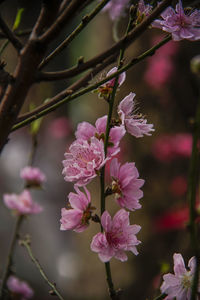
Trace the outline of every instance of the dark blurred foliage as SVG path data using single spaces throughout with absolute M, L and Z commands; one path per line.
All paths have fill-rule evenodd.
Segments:
M 194 56 L 199 54 L 200 42 L 181 41 L 171 61 L 173 65 L 172 71 L 165 82 L 157 88 L 152 88 L 145 79 L 145 75 L 150 65 L 150 57 L 127 72 L 127 79 L 117 95 L 116 104 L 132 91 L 136 93 L 139 110 L 144 114 L 149 123 L 153 123 L 156 131 L 152 136 L 139 139 L 128 136 L 123 139 L 121 159 L 123 163 L 127 161 L 134 161 L 139 171 L 141 178 L 145 179 L 144 192 L 144 197 L 141 201 L 143 208 L 131 214 L 132 223 L 141 225 L 142 229 L 138 236 L 142 243 L 138 248 L 140 254 L 136 257 L 130 253 L 128 262 L 122 263 L 112 258 L 111 265 L 115 286 L 124 289 L 122 299 L 151 299 L 159 293 L 162 271 L 172 270 L 172 257 L 174 252 L 182 253 L 186 260 L 191 257 L 189 235 L 186 223 L 181 220 L 180 227 L 158 228 L 159 222 L 166 213 L 180 210 L 187 207 L 187 200 L 184 180 L 174 184 L 179 190 L 173 187 L 173 182 L 178 176 L 187 180 L 189 161 L 189 156 L 177 156 L 172 160 L 159 160 L 152 149 L 158 138 L 178 134 L 192 134 L 192 121 L 195 112 L 198 95 L 196 81 L 190 70 L 190 61 Z M 95 122 L 96 118 L 102 116 L 107 113 L 107 104 L 98 98 L 96 94 L 91 93 L 73 101 L 69 105 L 65 105 L 55 112 L 44 118 L 38 138 L 39 144 L 34 165 L 40 167 L 45 173 L 48 180 L 43 191 L 36 191 L 32 194 L 44 207 L 44 212 L 37 216 L 28 217 L 24 222 L 21 235 L 27 233 L 31 234 L 33 252 L 39 260 L 52 281 L 56 283 L 66 299 L 74 300 L 108 299 L 103 263 L 99 261 L 98 256 L 90 251 L 90 243 L 92 236 L 98 232 L 98 225 L 92 224 L 88 230 L 81 234 L 73 232 L 63 232 L 59 230 L 60 209 L 65 206 L 68 193 L 73 190 L 73 185 L 65 182 L 61 174 L 63 155 L 66 150 L 74 139 L 74 131 L 78 123 L 82 121 Z M 72 47 L 67 49 L 47 66 L 46 70 L 57 70 L 70 67 L 76 63 L 78 57 L 82 55 L 87 59 L 109 47 L 113 42 L 113 25 L 106 14 L 101 13 L 92 23 L 72 44 Z M 31 138 L 27 127 L 11 135 L 10 140 L 3 152 L 1 159 L 0 187 L 1 197 L 3 193 L 18 193 L 23 189 L 23 184 L 19 177 L 20 168 L 26 166 L 31 148 Z M 14 263 L 13 270 L 21 279 L 28 281 L 35 291 L 34 299 L 40 300 L 53 299 L 48 293 L 49 289 L 28 256 L 24 248 L 17 247 Z M 13 22 L 17 8 L 23 6 L 25 10 L 20 29 L 32 27 L 39 12 L 41 1 L 8 1 L 3 2 L 0 12 L 10 26 Z M 2 274 L 9 243 L 15 219 L 5 207 L 2 201 L 0 213 L 0 238 L 1 242 L 0 253 L 0 274 Z M 30 92 L 23 111 L 27 111 L 31 101 L 37 105 L 69 84 L 69 81 L 64 80 L 54 84 L 44 83 L 34 86 Z M 165 35 L 158 30 L 152 29 L 143 34 L 126 52 L 126 62 L 149 48 L 154 40 Z M 1 57 L 7 62 L 7 70 L 12 72 L 16 62 L 14 50 L 9 46 Z M 98 179 L 89 185 L 92 196 L 92 200 L 99 214 L 99 190 Z M 71 26 L 65 29 L 62 36 L 52 45 L 52 49 L 79 23 L 79 15 Z M 119 36 L 124 33 L 128 18 L 123 18 L 117 25 Z M 117 205 L 109 197 L 107 205 L 109 210 L 117 211 Z M 152 73 L 156 80 L 166 71 L 161 69 L 160 73 Z M 186 6 L 192 1 L 184 1 Z M 98 75 L 94 82 L 102 76 Z

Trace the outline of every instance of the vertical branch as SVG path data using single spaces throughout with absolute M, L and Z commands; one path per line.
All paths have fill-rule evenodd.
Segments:
M 104 146 L 105 158 L 107 154 L 108 143 L 109 141 L 109 137 L 111 126 L 111 120 L 112 116 L 115 97 L 117 91 L 119 75 L 118 74 L 115 78 L 115 82 L 113 88 L 111 96 L 109 99 L 109 109 L 107 121 L 106 132 L 105 137 Z M 112 276 L 109 262 L 105 263 L 106 276 L 109 289 L 110 299 L 115 300 L 119 299 L 119 294 L 115 291 L 114 286 L 112 279 Z M 101 216 L 105 210 L 105 165 L 101 170 L 100 178 L 101 194 Z M 118 63 L 118 69 L 119 71 L 122 67 L 123 63 L 122 63 L 124 55 L 125 50 L 124 46 L 122 49 L 121 47 Z M 132 29 L 133 23 L 132 9 L 131 8 L 130 13 L 129 22 L 127 28 L 125 36 L 127 36 L 130 30 Z M 101 231 L 103 231 L 103 229 L 101 226 Z
M 12 259 L 16 244 L 17 238 L 18 240 L 18 235 L 19 229 L 22 223 L 24 217 L 25 216 L 22 215 L 18 216 L 16 222 L 12 238 L 10 246 L 8 253 L 6 265 L 5 271 L 3 277 L 1 284 L 0 293 L 0 300 L 2 300 L 4 299 L 7 279 L 8 278 L 10 274 L 10 270 L 12 263 Z
M 200 135 L 200 87 L 199 89 L 198 102 L 197 107 L 194 126 L 192 153 L 190 161 L 190 165 L 188 185 L 188 198 L 190 210 L 190 219 L 189 224 L 191 243 L 192 249 L 195 255 L 196 259 L 196 264 L 195 271 L 192 288 L 191 300 L 195 300 L 196 298 L 198 286 L 199 277 L 200 259 L 198 237 L 197 226 L 195 220 L 197 215 L 196 210 L 196 193 L 198 181 L 199 173 L 199 151 L 198 142 Z

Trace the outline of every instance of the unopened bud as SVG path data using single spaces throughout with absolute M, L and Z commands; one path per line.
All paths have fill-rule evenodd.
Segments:
M 190 63 L 190 65 L 192 73 L 196 74 L 196 75 L 200 76 L 200 55 L 196 55 L 198 56 L 193 57 Z

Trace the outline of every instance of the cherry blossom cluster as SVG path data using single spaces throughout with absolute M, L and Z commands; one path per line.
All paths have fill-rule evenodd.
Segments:
M 40 213 L 43 209 L 39 204 L 34 202 L 32 198 L 31 194 L 29 190 L 31 188 L 40 188 L 42 183 L 46 181 L 46 177 L 43 173 L 39 168 L 35 168 L 30 166 L 26 166 L 26 167 L 22 169 L 20 173 L 20 177 L 25 181 L 25 189 L 19 194 L 4 194 L 3 196 L 4 204 L 10 209 L 14 211 L 16 215 L 25 215 L 36 214 Z
M 183 39 L 187 39 L 191 41 L 195 41 L 200 39 L 200 10 L 184 10 L 181 0 L 179 0 L 177 5 L 176 5 L 175 9 L 171 6 L 164 10 L 164 11 L 161 15 L 160 19 L 156 19 L 152 24 L 152 27 L 160 29 L 171 34 L 173 41 L 179 41 Z M 105 6 L 104 11 L 108 11 L 110 17 L 112 21 L 116 20 L 125 15 L 126 10 L 130 7 L 131 1 L 129 0 L 112 0 Z M 137 8 L 137 15 L 136 24 L 140 23 L 143 19 L 143 18 L 148 16 L 151 12 L 153 8 L 150 4 L 145 4 L 145 0 L 139 0 Z
M 163 278 L 163 282 L 160 289 L 163 294 L 166 294 L 165 300 L 171 300 L 175 299 L 180 300 L 190 300 L 191 296 L 192 284 L 194 276 L 196 263 L 195 261 L 195 257 L 193 257 L 189 260 L 188 265 L 188 269 L 186 269 L 185 264 L 183 258 L 181 254 L 175 253 L 173 257 L 174 263 L 174 274 L 169 273 L 164 275 Z M 197 292 L 199 293 L 200 291 L 200 283 L 198 286 Z M 195 298 L 198 299 L 198 296 Z
M 129 212 L 141 208 L 139 201 L 144 195 L 140 188 L 144 185 L 144 180 L 139 178 L 139 173 L 134 163 L 129 163 L 121 164 L 115 156 L 120 152 L 120 142 L 126 132 L 137 138 L 149 135 L 154 131 L 152 124 L 148 124 L 147 121 L 141 114 L 136 113 L 134 97 L 137 96 L 133 93 L 129 93 L 119 104 L 117 109 L 118 119 L 113 119 L 109 134 L 107 150 L 105 154 L 104 143 L 106 138 L 107 116 L 96 119 L 95 125 L 85 122 L 78 124 L 77 129 L 75 133 L 76 139 L 69 148 L 69 152 L 65 153 L 65 159 L 63 162 L 64 169 L 63 170 L 64 179 L 69 182 L 74 182 L 74 192 L 69 193 L 68 198 L 67 206 L 61 210 L 61 230 L 73 230 L 77 232 L 82 232 L 89 226 L 90 220 L 98 220 L 101 224 L 103 232 L 97 233 L 93 238 L 91 244 L 91 250 L 98 253 L 99 257 L 102 262 L 107 262 L 113 257 L 122 261 L 128 260 L 125 251 L 132 251 L 136 256 L 138 253 L 136 247 L 140 242 L 136 236 L 141 227 L 137 225 L 130 225 L 129 218 Z M 95 207 L 91 204 L 91 196 L 86 186 L 93 178 L 101 174 L 99 173 L 109 160 L 110 166 L 110 185 L 107 189 L 107 195 L 114 195 L 116 202 L 120 209 L 112 219 L 108 211 L 105 210 L 100 217 L 94 214 Z M 116 80 L 110 80 L 98 89 L 99 94 L 108 102 Z M 124 82 L 126 76 L 123 72 L 118 79 L 118 87 Z M 107 73 L 111 74 L 118 69 L 114 68 Z M 82 187 L 85 191 L 80 191 Z

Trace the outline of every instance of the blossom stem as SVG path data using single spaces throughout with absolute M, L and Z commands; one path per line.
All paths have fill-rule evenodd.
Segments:
M 196 193 L 199 175 L 199 153 L 198 142 L 200 134 L 200 95 L 199 96 L 199 101 L 198 101 L 196 113 L 194 126 L 193 139 L 192 152 L 190 162 L 190 166 L 188 184 L 188 198 L 190 210 L 190 219 L 189 224 L 190 234 L 192 249 L 195 255 L 196 259 L 196 265 L 193 283 L 192 288 L 191 300 L 195 300 L 196 298 L 197 291 L 199 278 L 200 258 L 199 252 L 198 235 L 197 228 L 195 220 L 197 215 L 196 210 Z M 200 94 L 200 90 L 199 89 L 199 94 Z
M 109 139 L 109 135 L 111 127 L 111 120 L 112 116 L 115 97 L 117 91 L 118 85 L 119 74 L 117 74 L 113 88 L 112 93 L 109 99 L 109 109 L 107 121 L 106 132 L 105 136 L 104 147 L 105 156 L 106 158 Z M 119 299 L 119 297 L 116 292 L 113 284 L 110 266 L 110 262 L 106 262 L 105 265 L 107 280 L 108 285 L 109 289 L 110 298 L 113 299 Z M 105 210 L 105 166 L 104 166 L 101 171 L 100 179 L 101 185 L 101 216 Z M 120 53 L 118 61 L 118 71 L 122 68 L 125 49 L 124 46 L 120 51 Z M 125 35 L 127 36 L 132 27 L 132 16 L 130 12 L 130 16 L 129 21 Z M 101 227 L 101 231 L 103 231 L 102 225 Z
M 10 270 L 12 263 L 12 259 L 16 243 L 17 239 L 18 239 L 18 235 L 19 229 L 24 218 L 24 217 L 25 216 L 21 215 L 17 218 L 16 222 L 12 238 L 10 246 L 8 253 L 6 266 L 1 285 L 0 294 L 0 300 L 3 300 L 5 295 L 6 285 L 7 280 L 10 274 Z
M 96 83 L 73 94 L 62 99 L 55 103 L 50 101 L 47 103 L 37 108 L 32 112 L 26 114 L 26 119 L 17 123 L 17 124 L 13 126 L 12 131 L 14 131 L 25 126 L 38 119 L 45 115 L 46 115 L 55 110 L 62 105 L 75 99 L 91 91 L 96 89 L 100 86 L 122 73 L 146 58 L 147 57 L 153 55 L 156 51 L 158 49 L 172 39 L 169 35 L 166 37 L 160 42 L 156 45 L 137 57 L 132 59 L 129 63 L 125 65 L 116 72 L 102 80 Z
M 32 250 L 30 246 L 30 240 L 28 239 L 24 239 L 26 240 L 20 240 L 20 245 L 25 246 L 29 255 L 31 259 L 38 269 L 41 275 L 47 283 L 52 289 L 55 294 L 57 295 L 60 300 L 64 300 L 64 299 L 61 295 L 57 289 L 54 282 L 53 284 L 48 278 L 41 266 L 39 262 L 34 256 Z
M 166 296 L 166 294 L 162 294 L 153 299 L 154 300 L 161 300 L 165 298 Z

